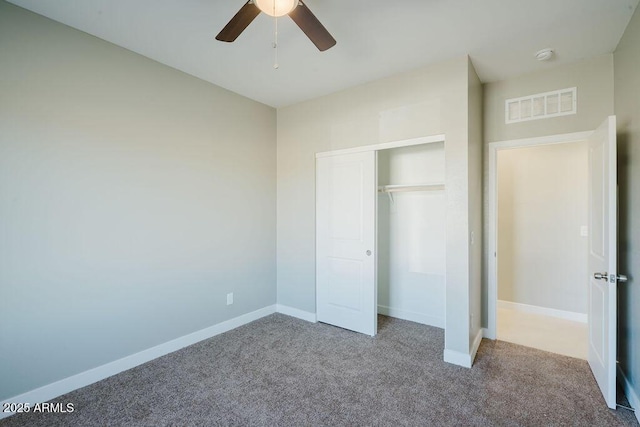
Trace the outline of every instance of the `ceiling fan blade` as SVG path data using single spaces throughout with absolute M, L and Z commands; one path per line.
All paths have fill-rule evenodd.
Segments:
M 305 4 L 304 5 L 301 0 L 298 5 L 289 15 L 292 19 L 316 46 L 320 51 L 324 51 L 332 47 L 336 44 L 336 41 Z
M 217 40 L 227 42 L 233 42 L 246 28 L 257 16 L 260 12 L 260 9 L 251 1 L 249 1 L 241 8 L 216 37 Z

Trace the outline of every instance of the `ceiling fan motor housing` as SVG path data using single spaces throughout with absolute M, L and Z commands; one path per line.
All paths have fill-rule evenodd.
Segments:
M 298 0 L 253 0 L 257 7 L 263 12 L 271 16 L 278 17 L 286 15 L 293 11 L 298 4 Z

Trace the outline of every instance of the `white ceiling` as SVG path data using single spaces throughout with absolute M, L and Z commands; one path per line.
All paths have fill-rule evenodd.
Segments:
M 244 0 L 8 0 L 13 3 L 245 96 L 275 107 L 285 106 L 404 71 L 456 57 L 469 54 L 483 83 L 614 51 L 639 0 L 306 0 L 306 4 L 337 40 L 337 46 L 320 53 L 295 24 L 286 16 L 279 19 L 279 69 L 273 69 L 273 19 L 261 13 L 234 43 L 218 42 L 214 37 L 243 5 Z M 557 54 L 553 61 L 543 64 L 534 59 L 534 52 L 546 47 L 553 47 Z

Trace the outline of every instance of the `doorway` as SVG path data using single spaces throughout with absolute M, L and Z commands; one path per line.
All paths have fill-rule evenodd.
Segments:
M 497 157 L 497 295 L 497 339 L 586 360 L 588 353 L 587 318 L 588 290 L 587 266 L 588 256 L 588 143 L 584 140 L 580 141 L 499 150 Z
M 608 116 L 595 131 L 499 142 L 488 144 L 488 194 L 488 282 L 487 295 L 488 317 L 487 338 L 496 339 L 497 332 L 498 278 L 499 261 L 498 250 L 497 194 L 498 190 L 497 175 L 498 152 L 511 149 L 574 142 L 586 140 L 588 145 L 588 178 L 587 182 L 588 200 L 588 244 L 587 276 L 588 296 L 587 312 L 588 330 L 588 355 L 587 360 L 605 400 L 610 408 L 616 408 L 616 343 L 617 339 L 616 322 L 616 283 L 627 279 L 617 273 L 617 195 L 616 116 Z

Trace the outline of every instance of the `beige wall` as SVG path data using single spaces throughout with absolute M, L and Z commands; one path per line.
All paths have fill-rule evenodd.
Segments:
M 468 59 L 464 57 L 411 72 L 398 75 L 278 110 L 278 225 L 277 230 L 278 252 L 278 303 L 310 312 L 315 312 L 315 153 L 437 134 L 446 133 L 445 145 L 447 196 L 447 290 L 446 349 L 468 353 L 469 270 L 468 129 Z
M 8 398 L 272 304 L 276 302 L 275 266 L 276 110 L 227 91 L 60 24 L 0 1 L 0 322 L 0 400 Z M 226 292 L 235 293 L 235 304 L 226 307 Z
M 619 227 L 619 270 L 629 277 L 629 282 L 618 284 L 619 330 L 618 358 L 623 371 L 634 389 L 636 397 L 640 397 L 640 208 L 640 8 L 637 8 L 614 54 L 615 74 L 615 110 L 618 126 L 618 139 Z
M 613 56 L 609 54 L 596 57 L 571 64 L 552 68 L 548 70 L 532 73 L 502 81 L 484 85 L 484 143 L 591 130 L 597 128 L 607 116 L 613 114 Z M 505 124 L 505 100 L 569 87 L 577 87 L 577 114 L 510 124 Z
M 580 227 L 588 225 L 587 198 L 588 154 L 586 142 L 575 142 L 498 151 L 497 177 L 498 187 L 498 252 L 500 256 L 498 266 L 498 298 L 505 301 L 585 314 L 587 307 L 587 236 L 581 236 Z

